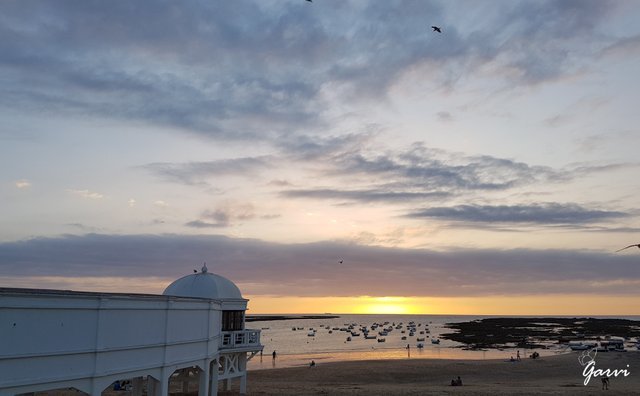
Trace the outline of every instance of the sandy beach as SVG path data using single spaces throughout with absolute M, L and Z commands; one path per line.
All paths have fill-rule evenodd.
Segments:
M 320 363 L 313 367 L 298 367 L 249 371 L 248 382 L 248 394 L 253 395 L 409 395 L 442 394 L 503 395 L 574 394 L 594 394 L 603 392 L 600 378 L 593 377 L 588 385 L 584 386 L 583 368 L 578 361 L 578 352 L 545 357 L 535 360 L 526 358 L 514 363 L 503 360 L 453 360 L 431 359 L 358 361 Z M 611 352 L 597 354 L 596 369 L 627 369 L 630 375 L 611 378 L 608 394 L 638 394 L 640 390 L 640 352 L 618 353 Z M 463 387 L 450 386 L 451 379 L 461 376 Z M 222 395 L 234 393 L 221 392 Z

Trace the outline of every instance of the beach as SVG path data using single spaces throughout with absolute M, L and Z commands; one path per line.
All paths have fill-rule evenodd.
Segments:
M 601 378 L 594 376 L 585 387 L 582 367 L 578 361 L 579 352 L 570 353 L 533 359 L 525 358 L 518 362 L 511 362 L 504 360 L 457 360 L 433 359 L 351 361 L 318 363 L 313 368 L 306 366 L 249 371 L 248 376 L 248 395 L 413 395 L 436 394 L 508 395 L 571 394 L 594 394 L 602 392 Z M 640 390 L 640 353 L 634 351 L 625 353 L 611 352 L 597 354 L 596 369 L 626 369 L 631 375 L 611 378 L 608 394 L 637 394 Z M 451 380 L 460 376 L 464 386 L 450 386 Z M 220 392 L 221 396 L 234 392 Z

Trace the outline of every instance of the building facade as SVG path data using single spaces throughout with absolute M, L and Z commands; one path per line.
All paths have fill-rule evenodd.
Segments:
M 188 391 L 189 382 L 198 382 L 198 395 L 216 395 L 221 381 L 230 390 L 232 381 L 239 381 L 240 394 L 246 393 L 247 361 L 262 349 L 259 330 L 245 329 L 245 314 L 248 300 L 244 299 L 236 285 L 227 279 L 209 272 L 205 265 L 201 271 L 181 278 L 169 285 L 162 295 L 78 292 L 54 290 L 0 288 L 0 396 L 68 388 L 74 388 L 91 395 L 99 395 L 115 383 L 124 384 L 136 395 L 167 396 L 170 391 L 170 384 L 182 383 L 182 391 Z

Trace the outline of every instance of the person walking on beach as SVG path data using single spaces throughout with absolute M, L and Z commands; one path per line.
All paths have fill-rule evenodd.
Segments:
M 272 354 L 272 359 L 275 360 L 277 355 L 275 349 Z
M 517 351 L 517 355 L 516 359 L 517 361 L 521 361 L 520 353 L 518 349 Z
M 312 360 L 310 364 L 310 368 L 312 368 L 316 365 L 314 360 Z
M 609 378 L 608 376 L 604 376 L 601 378 L 602 384 L 602 390 L 608 390 L 609 384 Z

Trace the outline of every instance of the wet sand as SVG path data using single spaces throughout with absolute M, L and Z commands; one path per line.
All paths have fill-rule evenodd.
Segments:
M 584 387 L 583 367 L 579 364 L 577 351 L 563 355 L 549 356 L 534 360 L 526 358 L 514 363 L 503 360 L 454 360 L 430 359 L 355 361 L 318 363 L 314 368 L 298 367 L 250 371 L 248 375 L 248 395 L 409 395 L 442 394 L 503 395 L 595 394 L 603 392 L 600 378 L 592 378 L 588 385 Z M 640 394 L 640 352 L 611 352 L 597 354 L 596 369 L 628 369 L 630 376 L 611 377 L 609 394 Z M 461 376 L 463 387 L 450 386 L 451 379 Z M 221 391 L 220 395 L 235 394 Z

